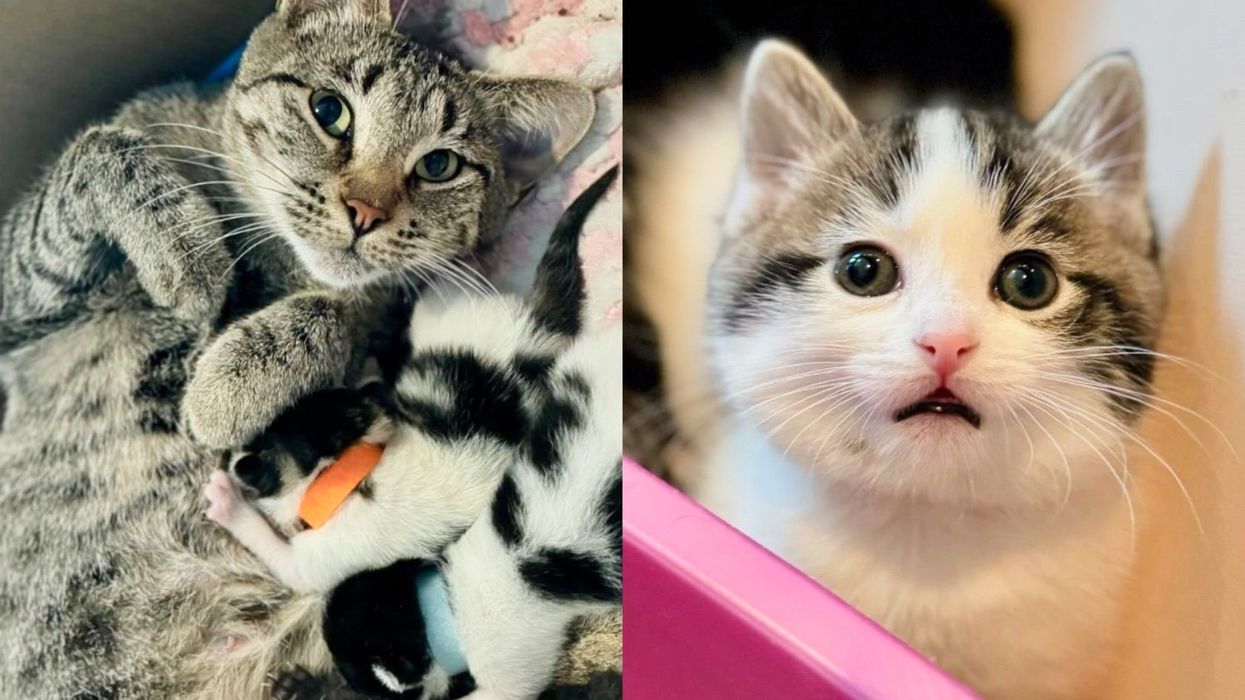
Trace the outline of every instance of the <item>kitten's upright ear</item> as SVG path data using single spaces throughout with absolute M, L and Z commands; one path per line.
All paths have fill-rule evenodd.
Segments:
M 309 13 L 318 10 L 335 8 L 345 13 L 349 16 L 392 24 L 392 15 L 389 0 L 277 0 L 276 6 L 277 12 L 292 20 L 296 20 Z
M 1143 89 L 1137 67 L 1131 56 L 1121 53 L 1108 55 L 1095 62 L 1076 79 L 1039 123 L 1036 130 L 1039 135 L 1060 145 L 1089 167 L 1098 169 L 1100 179 L 1114 189 L 1144 194 L 1144 164 L 1146 141 Z
M 742 94 L 743 161 L 732 209 L 737 214 L 761 214 L 778 190 L 809 177 L 813 167 L 811 155 L 825 149 L 856 130 L 859 123 L 816 65 L 797 49 L 781 40 L 764 40 L 753 50 L 745 71 Z
M 596 104 L 592 91 L 571 81 L 547 78 L 507 78 L 480 74 L 480 79 L 496 116 L 502 140 L 505 174 L 517 192 L 522 192 L 555 167 L 579 142 L 587 132 L 595 116 Z
M 537 269 L 536 278 L 529 300 L 529 306 L 538 326 L 556 335 L 571 337 L 577 336 L 582 328 L 583 305 L 586 299 L 584 278 L 579 255 L 579 245 L 584 223 L 589 214 L 616 178 L 619 168 L 615 165 L 579 195 L 562 216 L 550 236 L 548 246 Z

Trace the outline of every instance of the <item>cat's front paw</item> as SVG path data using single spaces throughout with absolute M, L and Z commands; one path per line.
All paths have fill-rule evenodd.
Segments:
M 351 353 L 350 330 L 343 305 L 316 293 L 284 299 L 232 324 L 206 348 L 198 359 L 182 403 L 182 415 L 191 436 L 202 444 L 219 450 L 244 446 L 266 430 L 281 413 L 312 392 L 341 382 Z
M 205 513 L 209 519 L 227 529 L 232 529 L 236 524 L 243 509 L 248 507 L 237 488 L 226 472 L 218 470 L 213 472 L 203 492 L 209 504 Z

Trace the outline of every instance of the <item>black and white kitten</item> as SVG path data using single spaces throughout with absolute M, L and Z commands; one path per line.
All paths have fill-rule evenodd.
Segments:
M 294 589 L 332 592 L 326 613 L 325 636 L 339 668 L 353 687 L 368 692 L 434 699 L 474 687 L 474 697 L 533 698 L 548 685 L 573 620 L 618 606 L 621 594 L 621 338 L 619 329 L 582 333 L 583 276 L 578 262 L 578 239 L 585 214 L 614 179 L 612 170 L 577 200 L 553 234 L 528 303 L 504 296 L 424 295 L 411 319 L 410 354 L 391 392 L 381 384 L 323 391 L 283 416 L 231 466 L 232 477 L 217 471 L 206 489 L 209 517 L 224 526 Z M 296 510 L 309 483 L 344 447 L 359 440 L 387 444 L 383 459 L 360 487 L 322 527 L 298 531 Z

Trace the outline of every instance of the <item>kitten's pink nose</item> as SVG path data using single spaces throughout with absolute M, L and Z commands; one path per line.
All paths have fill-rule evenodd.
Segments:
M 971 351 L 977 347 L 979 341 L 972 331 L 961 330 L 950 332 L 935 332 L 923 334 L 916 340 L 916 344 L 923 350 L 924 359 L 939 376 L 943 382 L 962 367 Z
M 346 199 L 344 202 L 352 221 L 352 225 L 356 235 L 364 235 L 381 222 L 387 220 L 388 216 L 387 212 L 360 199 Z

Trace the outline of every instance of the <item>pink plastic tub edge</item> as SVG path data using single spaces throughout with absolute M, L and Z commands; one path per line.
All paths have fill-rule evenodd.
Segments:
M 634 463 L 624 463 L 623 557 L 624 561 L 624 687 L 627 700 L 850 698 L 876 700 L 975 700 L 975 696 L 889 633 L 819 585 Z

